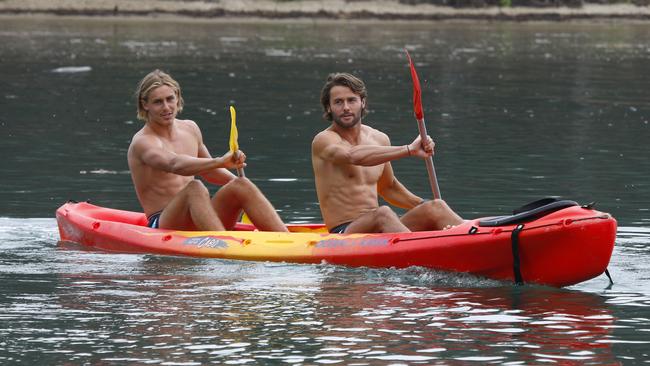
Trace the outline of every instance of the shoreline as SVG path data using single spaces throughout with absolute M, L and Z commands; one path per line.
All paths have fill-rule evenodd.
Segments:
M 270 0 L 143 0 L 133 1 L 125 0 L 0 0 L 0 16 L 50 16 L 73 17 L 126 18 L 142 17 L 155 19 L 168 17 L 209 20 L 222 20 L 226 19 L 243 20 L 247 19 L 274 20 L 304 19 L 319 20 L 441 21 L 450 20 L 525 21 L 613 20 L 650 20 L 650 7 L 627 4 L 605 5 L 588 4 L 580 7 L 506 7 L 458 8 L 425 4 L 410 5 L 402 4 L 397 0 L 381 0 L 373 1 L 365 0 L 350 2 L 342 0 L 308 0 L 281 2 Z

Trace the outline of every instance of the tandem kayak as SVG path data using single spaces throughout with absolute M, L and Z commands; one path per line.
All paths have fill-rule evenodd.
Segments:
M 85 202 L 67 202 L 57 209 L 56 214 L 61 242 L 72 242 L 104 251 L 127 253 L 141 253 L 243 260 L 317 264 L 322 263 L 380 268 L 418 266 L 437 270 L 468 273 L 493 279 L 562 287 L 585 281 L 600 275 L 606 271 L 614 247 L 617 225 L 616 220 L 610 215 L 572 201 L 547 199 L 525 206 L 511 215 L 473 219 L 448 230 L 404 233 L 362 234 L 329 234 L 323 224 L 306 224 L 288 225 L 289 233 L 267 232 L 257 231 L 253 225 L 238 223 L 233 231 L 202 232 L 153 229 L 146 227 L 147 219 L 143 213 L 101 207 Z

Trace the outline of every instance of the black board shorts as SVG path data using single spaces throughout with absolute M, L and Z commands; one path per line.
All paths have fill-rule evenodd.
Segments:
M 347 228 L 352 222 L 348 222 L 341 224 L 329 230 L 329 233 L 339 234 L 343 234 Z
M 162 211 L 159 211 L 155 213 L 148 217 L 148 221 L 147 226 L 151 228 L 159 228 L 159 221 Z

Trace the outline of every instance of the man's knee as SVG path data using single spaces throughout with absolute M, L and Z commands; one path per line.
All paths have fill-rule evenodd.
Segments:
M 386 222 L 397 220 L 399 220 L 399 217 L 397 215 L 389 206 L 384 205 L 379 207 L 378 207 L 376 211 L 377 219 L 381 221 Z
M 440 199 L 435 199 L 427 201 L 424 204 L 427 208 L 433 212 L 439 212 L 445 210 L 446 210 L 447 206 L 446 202 L 444 200 Z
M 205 197 L 209 198 L 209 191 L 207 187 L 200 180 L 194 179 L 187 184 L 186 189 L 187 194 L 192 196 Z
M 229 190 L 235 190 L 239 192 L 244 194 L 249 193 L 257 189 L 252 181 L 245 177 L 237 177 L 225 185 L 224 188 L 227 186 Z

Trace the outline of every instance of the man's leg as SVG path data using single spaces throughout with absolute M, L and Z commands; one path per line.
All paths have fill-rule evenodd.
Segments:
M 197 180 L 193 180 L 186 185 L 170 202 L 164 209 L 160 217 L 159 227 L 163 229 L 188 230 L 211 231 L 220 231 L 225 229 L 211 205 L 209 191 L 201 181 Z
M 418 231 L 439 230 L 461 224 L 464 220 L 458 215 L 442 200 L 436 199 L 437 200 L 427 201 L 417 206 L 410 210 L 401 217 L 401 222 L 412 231 Z
M 348 226 L 344 233 L 387 233 L 406 232 L 411 231 L 404 225 L 403 225 L 396 213 L 389 206 L 381 206 L 374 210 L 361 215 Z
M 256 227 L 261 231 L 288 232 L 286 227 L 272 205 L 262 193 L 249 179 L 240 177 L 233 180 L 219 189 L 219 190 L 212 199 L 212 206 L 226 229 L 232 229 L 237 221 L 243 209 Z

